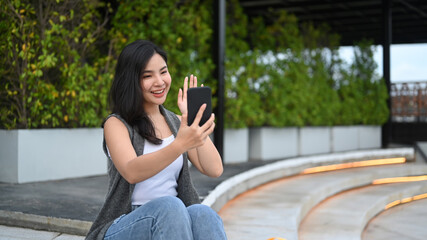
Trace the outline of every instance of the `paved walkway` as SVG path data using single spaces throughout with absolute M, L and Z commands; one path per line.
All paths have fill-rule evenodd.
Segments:
M 83 240 L 84 238 L 83 236 L 79 236 L 59 233 L 55 232 L 41 231 L 31 229 L 12 227 L 8 226 L 0 225 L 0 240 Z
M 304 180 L 305 176 L 298 175 L 269 183 L 244 193 L 231 201 L 221 209 L 220 214 L 223 218 L 228 236 L 230 240 L 241 239 L 266 240 L 273 237 L 285 237 L 289 240 L 297 239 L 299 225 L 312 208 L 332 195 L 342 191 L 367 184 L 374 178 L 399 175 L 416 175 L 422 173 L 427 166 L 420 167 L 409 164 L 404 166 L 389 166 L 381 169 L 373 167 L 355 170 L 344 170 L 332 173 L 336 175 L 314 174 L 310 177 L 317 176 L 315 180 Z M 93 177 L 24 184 L 10 184 L 0 183 L 0 224 L 27 226 L 34 228 L 35 219 L 41 222 L 45 221 L 43 228 L 50 222 L 56 222 L 59 230 L 51 229 L 50 233 L 20 228 L 0 226 L 0 240 L 13 239 L 38 239 L 42 240 L 65 239 L 83 239 L 82 232 L 86 231 L 95 217 L 104 200 L 107 189 L 108 180 L 106 176 Z M 230 180 L 247 179 L 238 185 L 241 191 L 243 185 L 251 186 L 263 178 L 256 174 L 262 173 L 269 175 L 274 173 L 263 173 L 267 169 L 274 171 L 274 167 L 285 167 L 283 173 L 289 174 L 304 166 L 298 166 L 298 159 L 294 159 L 276 163 L 270 162 L 249 162 L 238 164 L 226 165 L 223 175 L 217 179 L 207 178 L 192 167 L 191 172 L 194 184 L 202 198 L 206 196 L 219 185 Z M 332 159 L 339 160 L 353 155 L 348 153 L 340 155 L 328 155 L 300 160 L 306 167 L 312 164 L 327 164 Z M 235 174 L 246 173 L 253 168 L 257 168 L 245 177 L 234 178 Z M 237 190 L 237 186 L 226 184 L 231 192 Z M 297 207 L 297 211 L 291 207 L 296 206 L 295 202 L 304 204 Z M 248 201 L 248 196 L 261 196 Z M 291 235 L 282 236 L 285 231 Z M 265 170 L 258 171 L 261 165 Z M 288 166 L 294 166 L 291 172 Z M 298 178 L 290 183 L 286 181 Z M 254 178 L 245 178 L 249 176 L 257 176 Z M 245 204 L 251 207 L 245 209 Z M 360 156 L 359 152 L 353 156 Z M 304 181 L 310 185 L 303 185 Z M 312 194 L 298 194 L 298 192 Z M 65 232 L 73 235 L 61 234 Z M 25 225 L 26 220 L 30 225 Z M 281 186 L 285 182 L 286 187 Z M 298 217 L 293 219 L 289 216 Z M 233 232 L 234 226 L 237 231 Z M 216 195 L 212 193 L 209 197 Z M 12 218 L 10 214 L 15 214 Z

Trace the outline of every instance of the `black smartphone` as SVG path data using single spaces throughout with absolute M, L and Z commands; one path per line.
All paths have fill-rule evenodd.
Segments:
M 211 89 L 208 87 L 196 87 L 194 88 L 189 88 L 187 91 L 187 101 L 188 119 L 188 123 L 189 127 L 193 123 L 196 116 L 200 108 L 203 104 L 206 104 L 206 108 L 203 113 L 203 115 L 199 124 L 199 126 L 201 126 L 210 118 L 212 113 L 211 100 Z

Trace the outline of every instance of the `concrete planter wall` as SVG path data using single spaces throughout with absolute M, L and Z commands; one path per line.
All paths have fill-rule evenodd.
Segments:
M 224 155 L 223 159 L 224 163 L 237 163 L 246 162 L 248 159 L 249 132 L 249 131 L 246 127 L 242 129 L 225 129 L 224 134 Z
M 299 129 L 299 155 L 307 155 L 320 154 L 329 153 L 331 149 L 331 127 L 304 127 Z
M 273 128 L 269 127 L 255 128 L 250 128 L 249 139 L 249 160 L 270 160 L 309 155 L 336 152 L 350 151 L 362 149 L 370 149 L 381 148 L 381 126 L 335 126 L 333 127 L 313 127 L 291 128 Z
M 290 157 L 296 156 L 298 153 L 298 128 L 294 127 L 286 128 L 280 128 L 264 127 L 262 128 L 254 128 L 250 129 L 249 138 L 249 160 L 275 160 Z
M 355 150 L 359 149 L 359 129 L 362 129 L 358 126 L 335 126 L 331 128 L 331 152 L 338 152 Z
M 0 182 L 21 183 L 62 179 L 107 174 L 107 161 L 102 150 L 102 129 L 42 129 L 40 130 L 0 130 Z M 273 160 L 289 158 L 299 156 L 365 149 L 381 148 L 381 126 L 337 126 L 332 127 L 275 128 L 269 127 L 246 129 L 226 129 L 224 136 L 224 163 L 238 163 L 250 160 Z
M 358 126 L 359 130 L 359 149 L 366 149 L 381 148 L 382 130 L 380 126 Z
M 61 179 L 106 174 L 107 170 L 107 161 L 102 149 L 102 142 L 103 136 L 102 129 L 43 129 L 39 130 L 0 130 L 0 182 L 20 183 Z

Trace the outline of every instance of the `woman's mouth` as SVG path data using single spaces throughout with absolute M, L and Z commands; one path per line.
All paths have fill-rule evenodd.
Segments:
M 164 93 L 165 93 L 165 89 L 160 89 L 162 90 L 151 91 L 151 92 L 154 96 L 158 98 L 163 97 Z

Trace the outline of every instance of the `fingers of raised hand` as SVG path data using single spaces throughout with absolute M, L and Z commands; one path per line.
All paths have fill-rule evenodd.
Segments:
M 213 133 L 215 126 L 215 124 L 213 115 L 212 113 L 212 117 L 201 127 L 202 132 L 203 130 L 202 139 L 202 144 L 204 144 L 209 136 L 209 135 Z
M 187 97 L 188 82 L 188 77 L 185 77 L 184 81 L 183 90 L 183 98 L 186 99 Z
M 187 106 L 186 99 L 183 98 L 183 94 L 184 94 L 182 89 L 179 89 L 178 96 L 178 98 L 177 103 L 179 108 L 181 112 L 181 114 L 183 114 L 187 113 Z
M 203 115 L 203 113 L 207 106 L 208 105 L 204 104 L 199 108 L 199 110 L 192 124 L 193 125 L 197 124 L 196 125 L 198 126 L 200 122 Z
M 215 116 L 212 112 L 211 116 L 202 127 L 202 130 L 206 132 L 209 132 L 209 134 L 212 132 L 215 126 L 215 121 L 214 123 L 215 117 Z
M 178 94 L 178 104 L 182 103 L 183 92 L 181 88 L 180 87 Z
M 197 77 L 192 74 L 190 77 L 190 86 L 188 87 L 192 88 L 197 87 Z
M 180 131 L 184 131 L 182 132 L 182 136 L 188 140 L 184 140 L 188 145 L 187 144 L 188 149 L 191 149 L 199 147 L 203 145 L 206 141 L 209 136 L 214 130 L 215 126 L 214 120 L 215 118 L 213 113 L 211 117 L 201 128 L 198 124 L 199 119 L 196 118 L 192 125 L 191 126 L 187 126 L 188 117 L 187 114 L 183 114 L 182 117 L 181 122 L 181 126 Z M 199 109 L 203 111 L 203 108 Z M 180 136 L 180 133 L 177 134 Z

